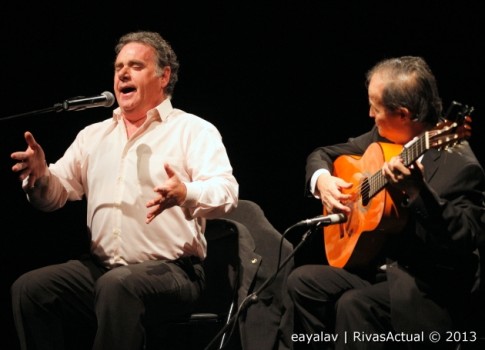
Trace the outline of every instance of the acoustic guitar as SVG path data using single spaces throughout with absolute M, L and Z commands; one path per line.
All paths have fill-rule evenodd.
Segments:
M 463 110 L 458 119 L 454 121 L 446 119 L 434 128 L 415 138 L 411 144 L 405 147 L 389 143 L 377 142 L 370 145 L 362 156 L 344 155 L 337 158 L 334 162 L 334 168 L 333 175 L 353 184 L 350 189 L 342 192 L 351 194 L 351 198 L 343 204 L 351 207 L 351 212 L 348 216 L 346 222 L 328 226 L 324 228 L 324 239 L 325 251 L 328 263 L 332 266 L 350 269 L 357 269 L 365 266 L 375 258 L 387 238 L 391 235 L 400 232 L 406 223 L 407 213 L 400 204 L 403 195 L 390 186 L 386 187 L 387 181 L 381 172 L 382 165 L 394 156 L 400 155 L 405 166 L 409 167 L 422 155 L 429 149 L 445 150 L 455 146 L 471 135 L 471 108 L 466 106 L 467 110 Z

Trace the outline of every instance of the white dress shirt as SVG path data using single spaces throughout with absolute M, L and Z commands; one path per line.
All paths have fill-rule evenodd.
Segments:
M 81 200 L 85 195 L 87 199 L 87 226 L 92 236 L 91 251 L 108 267 L 137 263 L 147 260 L 174 259 L 184 256 L 196 256 L 205 259 L 207 244 L 204 236 L 205 218 L 213 218 L 225 214 L 237 205 L 238 186 L 220 134 L 214 125 L 192 114 L 173 108 L 170 99 L 166 100 L 148 113 L 146 122 L 128 139 L 120 108 L 114 110 L 112 118 L 88 126 L 81 131 L 62 157 L 55 164 L 50 164 L 47 174 L 38 181 L 33 189 L 26 190 L 32 204 L 41 210 L 50 211 L 60 208 L 69 200 Z M 155 198 L 154 187 L 162 184 L 168 179 L 163 163 L 169 164 L 187 188 L 187 197 L 182 206 L 176 206 L 162 212 L 149 224 L 145 223 L 148 210 L 145 203 Z

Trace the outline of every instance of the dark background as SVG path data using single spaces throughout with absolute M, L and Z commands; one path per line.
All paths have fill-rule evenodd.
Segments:
M 2 13 L 0 46 L 1 104 L 0 118 L 50 107 L 70 97 L 96 95 L 106 90 L 112 91 L 114 47 L 119 36 L 129 31 L 142 29 L 158 31 L 171 43 L 181 62 L 180 79 L 173 98 L 173 105 L 213 122 L 220 130 L 240 186 L 240 197 L 258 202 L 275 227 L 282 232 L 297 221 L 322 214 L 318 201 L 303 197 L 305 158 L 316 146 L 343 141 L 366 131 L 374 124 L 369 117 L 364 78 L 366 70 L 382 58 L 404 55 L 419 55 L 425 58 L 436 75 L 445 108 L 453 100 L 475 106 L 471 143 L 480 161 L 485 165 L 485 156 L 481 139 L 485 130 L 483 93 L 485 89 L 484 32 L 485 15 L 483 1 L 337 1 L 298 0 L 264 1 L 176 1 L 177 5 L 155 0 L 111 3 L 67 2 L 11 3 Z M 28 205 L 17 178 L 11 171 L 10 152 L 26 149 L 22 132 L 30 130 L 45 150 L 48 162 L 53 162 L 62 154 L 80 129 L 89 124 L 110 117 L 110 109 L 96 108 L 79 112 L 52 113 L 10 120 L 0 120 L 0 172 L 2 188 L 2 227 L 0 251 L 1 303 L 2 327 L 0 345 L 2 349 L 18 349 L 12 325 L 8 289 L 13 280 L 24 271 L 50 263 L 61 261 L 84 249 L 83 231 L 85 224 L 84 203 L 73 203 L 54 213 L 40 213 Z

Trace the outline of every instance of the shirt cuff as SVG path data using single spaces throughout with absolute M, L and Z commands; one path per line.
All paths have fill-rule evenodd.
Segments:
M 320 198 L 318 191 L 316 188 L 316 184 L 319 176 L 323 174 L 330 174 L 330 173 L 327 169 L 323 169 L 323 168 L 316 171 L 315 172 L 312 176 L 310 180 L 310 191 L 316 198 Z
M 44 173 L 41 177 L 36 180 L 32 188 L 27 188 L 28 184 L 29 176 L 28 176 L 24 179 L 22 183 L 22 187 L 25 192 L 30 192 L 34 190 L 35 189 L 41 189 L 47 186 L 48 186 L 50 175 L 50 171 L 48 167 L 47 167 Z
M 185 201 L 183 202 L 181 206 L 183 207 L 190 208 L 196 207 L 198 204 L 198 199 L 199 199 L 202 192 L 202 190 L 201 185 L 194 182 L 184 182 L 185 185 L 187 190 L 186 197 Z

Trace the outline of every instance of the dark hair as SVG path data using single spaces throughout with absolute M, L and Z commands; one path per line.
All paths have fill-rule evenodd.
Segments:
M 176 55 L 169 43 L 164 39 L 163 39 L 159 33 L 146 31 L 139 31 L 126 34 L 121 37 L 115 47 L 115 52 L 117 56 L 122 48 L 127 44 L 131 42 L 136 42 L 145 44 L 154 48 L 157 59 L 157 73 L 161 74 L 164 67 L 169 66 L 171 69 L 170 79 L 165 89 L 165 93 L 170 96 L 172 95 L 178 78 L 179 63 Z
M 408 56 L 386 59 L 379 62 L 366 73 L 366 86 L 368 86 L 373 75 L 379 73 L 386 82 L 382 97 L 382 103 L 389 111 L 394 111 L 401 107 L 407 108 L 411 113 L 414 119 L 424 123 L 435 125 L 439 120 L 442 115 L 442 102 L 438 92 L 436 80 L 427 63 L 421 57 Z

